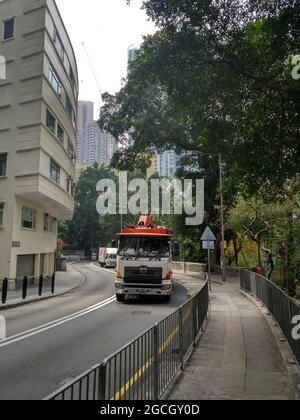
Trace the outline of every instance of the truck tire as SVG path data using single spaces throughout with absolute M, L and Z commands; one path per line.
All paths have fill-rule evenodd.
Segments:
M 170 302 L 171 298 L 171 295 L 167 296 L 164 296 L 164 302 L 166 302 L 166 303 Z
M 123 303 L 125 300 L 125 295 L 123 294 L 120 295 L 119 293 L 118 295 L 116 295 L 117 302 Z

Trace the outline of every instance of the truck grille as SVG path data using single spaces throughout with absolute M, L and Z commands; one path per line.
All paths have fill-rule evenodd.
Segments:
M 140 267 L 125 267 L 125 275 L 124 282 L 126 283 L 149 284 L 153 284 L 158 285 L 162 284 L 162 268 L 148 267 L 142 266 Z

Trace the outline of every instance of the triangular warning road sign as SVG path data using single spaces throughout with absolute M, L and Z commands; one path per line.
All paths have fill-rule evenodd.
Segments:
M 205 242 L 216 241 L 216 238 L 210 227 L 207 227 L 204 232 L 201 238 L 201 241 Z

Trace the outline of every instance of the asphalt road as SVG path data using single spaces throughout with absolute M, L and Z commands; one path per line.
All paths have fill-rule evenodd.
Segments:
M 114 278 L 114 273 L 82 263 L 74 266 L 77 272 L 73 275 L 84 276 L 85 282 L 81 288 L 63 296 L 13 309 L 0 313 L 7 319 L 8 340 L 0 343 L 0 400 L 35 399 L 42 399 L 108 356 L 163 318 L 171 313 L 187 299 L 187 289 L 175 282 L 174 293 L 170 303 L 164 303 L 157 299 L 130 300 L 124 304 L 117 303 L 114 298 L 113 286 Z

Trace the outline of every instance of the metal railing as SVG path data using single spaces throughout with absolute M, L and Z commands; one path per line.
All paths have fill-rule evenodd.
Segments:
M 276 321 L 290 346 L 299 364 L 300 364 L 300 340 L 294 340 L 292 333 L 294 327 L 293 322 L 293 318 L 300 315 L 300 305 L 272 282 L 258 274 L 244 270 L 241 270 L 240 276 L 241 280 L 241 289 L 257 297 L 268 309 Z
M 55 282 L 56 278 L 55 273 L 51 275 L 29 276 L 25 276 L 21 278 L 13 279 L 4 278 L 4 279 L 0 281 L 1 301 L 0 303 L 4 304 L 9 301 L 24 300 L 28 298 L 28 297 L 41 296 L 45 293 L 55 294 Z M 9 283 L 14 282 L 17 290 L 9 290 Z
M 176 311 L 104 361 L 103 363 L 97 365 L 70 383 L 46 398 L 46 400 L 108 400 L 112 401 L 127 400 L 159 400 L 164 394 L 167 389 L 184 365 L 203 330 L 208 315 L 209 303 L 209 289 L 207 281 L 202 290 Z

